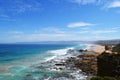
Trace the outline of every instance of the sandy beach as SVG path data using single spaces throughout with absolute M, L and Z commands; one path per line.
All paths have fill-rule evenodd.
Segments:
M 93 43 L 90 47 L 90 52 L 94 52 L 98 54 L 98 55 L 105 51 L 105 46 L 94 44 Z

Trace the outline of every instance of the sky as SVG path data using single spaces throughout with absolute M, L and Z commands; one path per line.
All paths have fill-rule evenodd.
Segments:
M 120 0 L 0 0 L 0 43 L 5 43 L 24 42 L 29 42 L 48 41 L 62 41 L 81 40 L 101 40 L 116 39 L 120 39 Z

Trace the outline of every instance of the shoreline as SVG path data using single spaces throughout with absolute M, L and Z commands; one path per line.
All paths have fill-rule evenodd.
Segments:
M 105 45 L 95 44 L 82 44 L 79 46 L 81 47 L 77 46 L 77 45 L 72 48 L 70 47 L 64 48 L 62 49 L 48 50 L 46 53 L 51 55 L 52 56 L 48 56 L 42 59 L 44 60 L 36 64 L 32 64 L 22 71 L 26 74 L 18 76 L 25 79 L 31 78 L 29 79 L 33 80 L 65 80 L 89 80 L 93 77 L 99 76 L 98 75 L 99 67 L 97 67 L 102 65 L 98 65 L 98 57 L 102 56 L 100 55 L 105 56 L 102 54 L 108 52 L 106 48 L 107 47 L 109 47 L 109 45 Z M 15 70 L 13 66 L 10 71 Z M 112 56 L 112 53 L 108 54 L 108 55 Z M 26 73 L 27 70 L 30 73 Z M 100 62 L 103 64 L 103 61 Z M 16 69 L 17 72 L 17 67 L 15 67 Z M 106 59 L 108 58 L 104 58 L 102 59 Z M 82 47 L 80 46 L 84 46 L 85 47 Z M 39 60 L 40 59 L 36 60 L 39 61 Z M 31 62 L 30 60 L 29 62 Z M 52 55 L 53 54 L 53 57 Z M 19 66 L 18 67 L 19 69 Z
M 48 61 L 47 62 L 47 63 L 51 63 L 53 65 L 47 69 L 49 70 L 52 71 L 57 71 L 61 72 L 66 73 L 66 75 L 62 75 L 60 76 L 65 77 L 72 80 L 88 80 L 87 78 L 90 76 L 95 76 L 97 73 L 97 56 L 103 52 L 104 52 L 105 48 L 105 47 L 100 45 L 92 44 L 93 45 L 89 45 L 89 49 L 81 50 L 83 49 L 77 50 L 73 50 L 75 49 L 71 50 L 70 48 L 70 51 L 72 51 L 67 54 L 67 51 L 66 53 L 67 55 L 65 55 L 59 56 Z M 38 66 L 38 69 L 42 68 L 40 67 L 42 66 Z M 76 72 L 76 75 L 73 75 L 73 73 L 75 74 Z M 68 72 L 70 73 L 67 73 Z M 83 76 L 80 76 L 81 75 Z
M 92 45 L 94 46 L 90 46 L 94 48 L 92 51 L 98 54 L 100 54 L 104 52 L 105 50 L 105 46 L 96 44 Z

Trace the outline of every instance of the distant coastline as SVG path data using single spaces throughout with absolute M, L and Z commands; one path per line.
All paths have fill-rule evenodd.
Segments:
M 80 43 L 84 44 L 82 43 L 87 44 L 97 44 L 101 45 L 104 44 L 102 45 L 109 44 L 116 44 L 120 43 L 120 39 L 111 39 L 109 40 L 89 40 L 91 41 L 87 40 L 88 41 L 84 40 L 78 40 L 64 41 L 42 41 L 28 42 L 14 42 L 8 43 L 10 42 L 4 43 L 0 43 L 1 44 L 82 44 Z

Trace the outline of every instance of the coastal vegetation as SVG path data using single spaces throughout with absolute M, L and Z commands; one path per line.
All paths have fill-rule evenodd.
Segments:
M 97 57 L 97 62 L 98 70 L 97 75 L 100 76 L 106 76 L 115 77 L 119 77 L 120 75 L 120 54 L 110 54 L 105 52 L 103 53 Z
M 119 53 L 120 55 L 120 44 L 117 44 L 115 47 L 114 46 L 112 51 L 115 52 Z
M 113 45 L 109 44 L 107 45 L 106 43 L 105 46 L 105 51 L 99 55 L 97 57 L 97 73 L 96 77 L 93 77 L 89 80 L 120 80 L 120 44 L 111 44 Z
M 120 78 L 110 77 L 92 77 L 91 80 L 120 80 Z

